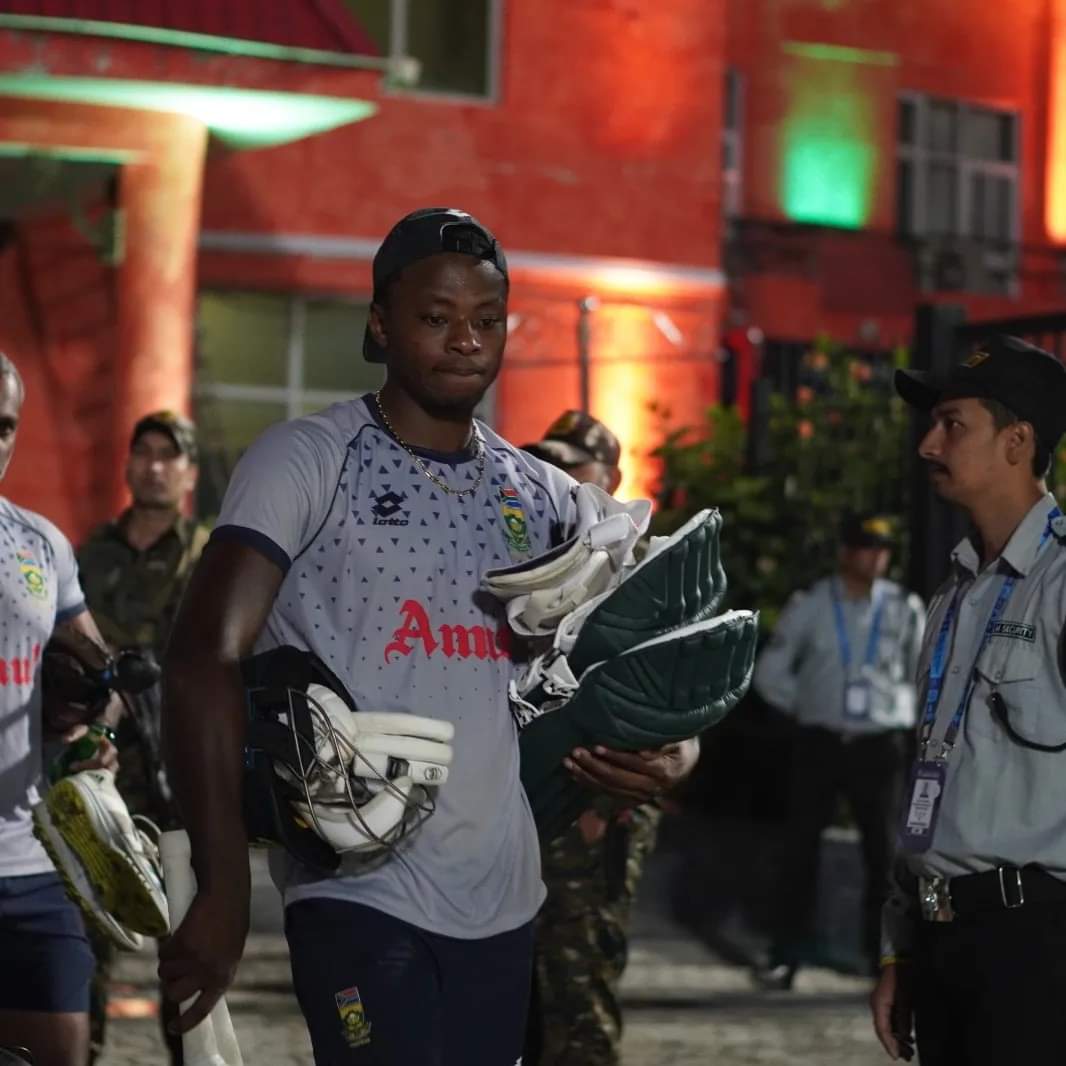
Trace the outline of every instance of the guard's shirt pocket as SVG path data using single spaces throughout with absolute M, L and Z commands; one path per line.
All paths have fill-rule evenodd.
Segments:
M 1036 644 L 1020 639 L 993 637 L 980 658 L 977 668 L 977 682 L 968 714 L 972 731 L 1005 743 L 1014 743 L 993 712 L 993 693 L 999 694 L 1011 726 L 1021 737 L 1039 744 L 1058 744 L 1066 742 L 1066 715 L 1061 707 L 1054 706 L 1052 695 L 1040 682 L 1040 663 Z

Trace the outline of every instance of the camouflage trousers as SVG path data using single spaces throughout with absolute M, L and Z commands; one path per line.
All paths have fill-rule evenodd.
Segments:
M 629 913 L 646 859 L 654 847 L 661 812 L 651 805 L 612 815 L 599 839 L 591 839 L 596 817 L 588 816 L 542 850 L 543 874 L 549 895 L 536 921 L 533 986 L 523 1066 L 618 1066 L 622 1025 L 619 985 L 627 961 Z

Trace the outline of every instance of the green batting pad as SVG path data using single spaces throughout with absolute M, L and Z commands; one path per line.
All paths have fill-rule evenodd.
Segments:
M 574 820 L 592 796 L 573 781 L 561 762 L 575 747 L 603 746 L 626 751 L 657 748 L 698 735 L 719 722 L 747 691 L 754 663 L 758 616 L 750 612 L 732 612 L 673 631 L 595 666 L 583 676 L 578 689 L 564 705 L 533 720 L 520 734 L 522 780 L 541 831 L 557 831 L 560 820 Z
M 567 658 L 575 677 L 581 677 L 592 665 L 607 660 L 668 631 L 713 616 L 725 594 L 727 582 L 720 558 L 719 535 L 722 519 L 718 510 L 705 510 L 698 514 L 672 536 L 666 545 L 648 556 L 586 619 Z

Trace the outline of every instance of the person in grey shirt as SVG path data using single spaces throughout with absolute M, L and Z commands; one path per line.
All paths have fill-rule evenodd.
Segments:
M 932 425 L 919 447 L 937 494 L 967 511 L 974 530 L 954 549 L 950 574 L 933 599 L 918 672 L 919 704 L 918 751 L 899 819 L 899 853 L 894 888 L 884 907 L 881 975 L 871 999 L 875 1029 L 890 1058 L 912 1058 L 915 1040 L 922 1066 L 982 1066 L 994 1063 L 1044 1064 L 1061 1061 L 1066 1043 L 1066 689 L 1063 632 L 1066 609 L 1066 524 L 1046 484 L 1052 458 L 1066 427 L 1066 368 L 1048 353 L 1014 338 L 994 336 L 943 377 L 897 371 L 896 388 L 907 402 L 932 414 Z
M 832 818 L 839 795 L 844 793 L 861 833 L 865 872 L 864 943 L 872 966 L 877 965 L 881 914 L 892 857 L 895 813 L 898 806 L 914 720 L 914 672 L 923 631 L 922 600 L 885 578 L 893 545 L 891 521 L 877 514 L 848 515 L 842 524 L 837 572 L 790 598 L 756 667 L 753 683 L 761 698 L 796 719 L 783 865 L 768 961 L 753 972 L 757 983 L 769 989 L 790 989 L 799 963 L 810 954 L 821 832 Z
M 471 415 L 499 371 L 506 339 L 508 278 L 504 255 L 492 234 L 463 211 L 431 208 L 408 215 L 392 229 L 373 260 L 374 296 L 363 355 L 388 364 L 383 389 L 269 429 L 244 455 L 227 491 L 218 525 L 191 579 L 167 653 L 164 731 L 168 765 L 190 840 L 199 890 L 184 920 L 161 950 L 160 972 L 168 998 L 179 1003 L 199 994 L 177 1025 L 185 1031 L 206 1014 L 232 978 L 248 926 L 249 872 L 241 804 L 241 758 L 246 716 L 239 663 L 251 653 L 291 646 L 318 657 L 359 710 L 421 715 L 447 721 L 454 728 L 453 759 L 430 816 L 380 863 L 365 864 L 348 854 L 334 877 L 290 860 L 272 865 L 284 892 L 294 985 L 319 1064 L 512 1066 L 521 1058 L 531 974 L 533 918 L 544 899 L 536 827 L 519 775 L 519 744 L 507 693 L 522 655 L 498 602 L 480 591 L 484 570 L 534 559 L 566 539 L 574 525 L 576 481 L 500 438 Z M 671 751 L 649 754 L 575 749 L 563 762 L 579 780 L 646 800 L 668 786 L 676 760 Z

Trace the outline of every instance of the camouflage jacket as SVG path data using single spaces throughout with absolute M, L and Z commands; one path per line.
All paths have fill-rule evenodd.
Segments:
M 114 647 L 138 647 L 152 649 L 158 658 L 165 647 L 186 583 L 208 539 L 210 529 L 192 519 L 179 517 L 169 531 L 146 550 L 140 552 L 128 544 L 124 534 L 128 511 L 115 520 L 96 529 L 78 552 L 80 577 L 87 603 L 105 639 Z

